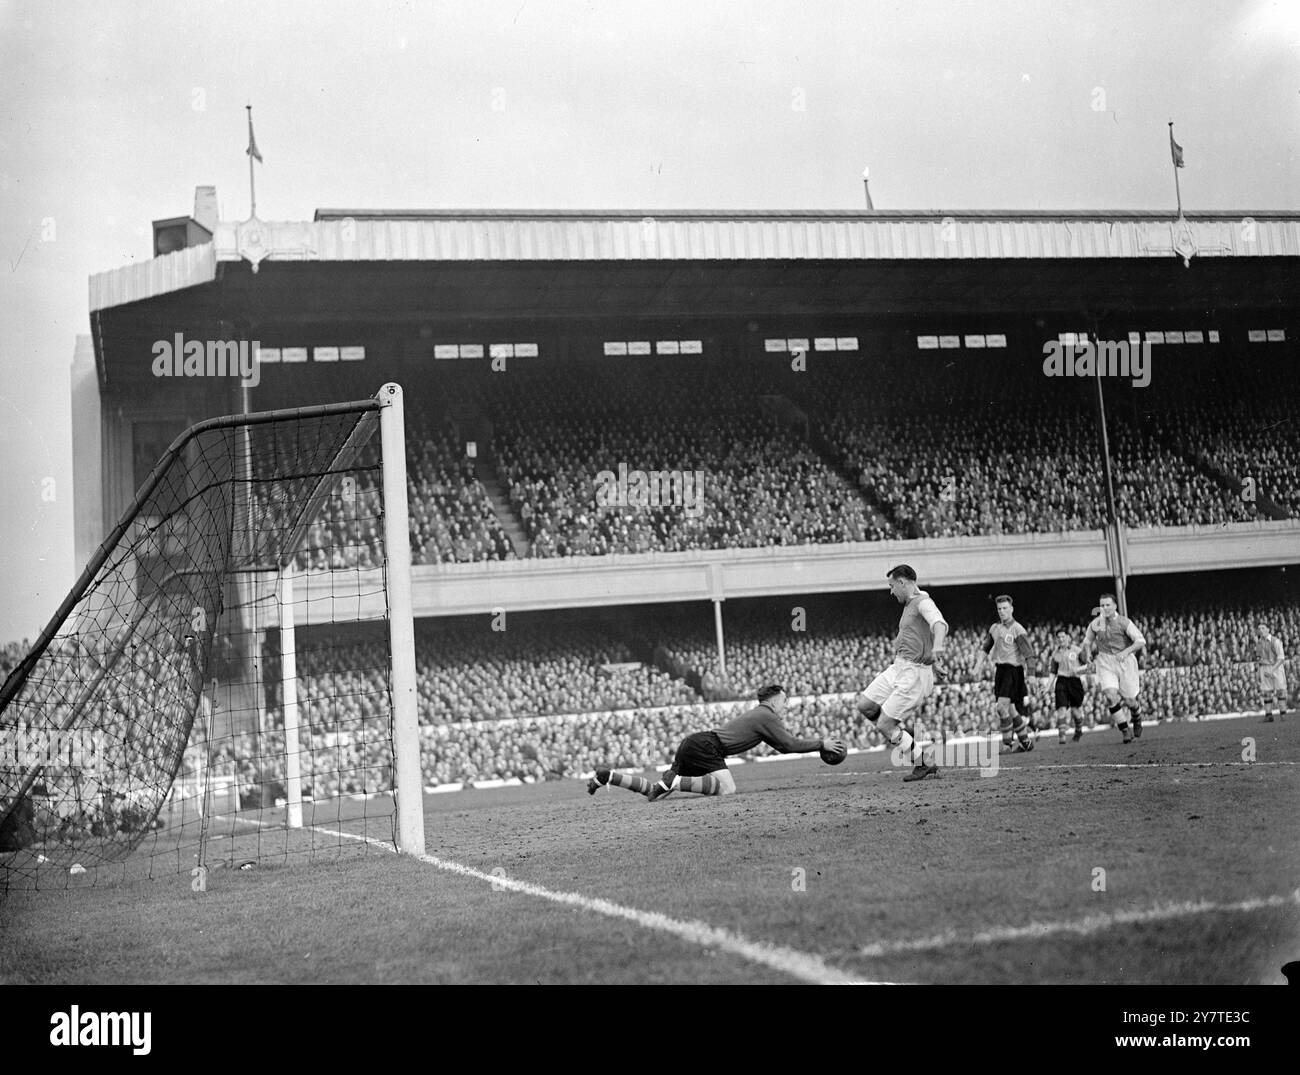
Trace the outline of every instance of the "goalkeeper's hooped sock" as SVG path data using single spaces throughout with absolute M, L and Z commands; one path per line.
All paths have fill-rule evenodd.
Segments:
M 627 774 L 612 772 L 608 775 L 607 782 L 613 786 L 622 787 L 639 794 L 648 796 L 652 785 L 650 780 L 635 774 Z M 597 771 L 597 780 L 601 772 Z
M 676 789 L 686 792 L 691 792 L 704 795 L 720 795 L 721 785 L 718 779 L 710 775 L 705 775 L 698 777 L 678 777 L 676 783 Z

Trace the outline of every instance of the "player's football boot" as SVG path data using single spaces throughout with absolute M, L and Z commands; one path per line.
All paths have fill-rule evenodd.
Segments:
M 1083 730 L 1082 725 L 1076 725 L 1074 731 L 1072 738 L 1072 742 L 1077 742 L 1083 738 Z
M 599 788 L 607 784 L 610 778 L 611 771 L 607 769 L 597 769 L 594 777 L 589 779 L 587 783 L 587 790 L 589 794 L 594 795 Z
M 1123 744 L 1128 744 L 1134 741 L 1134 737 L 1129 726 L 1125 725 L 1122 729 L 1123 738 L 1122 740 Z
M 1275 722 L 1275 716 L 1271 713 L 1266 713 L 1264 717 L 1264 722 Z
M 647 795 L 649 801 L 654 802 L 672 793 L 674 789 L 673 785 L 676 780 L 677 774 L 670 769 L 665 771 L 662 778 L 653 785 Z
M 926 765 L 922 763 L 914 766 L 912 772 L 903 777 L 903 782 L 910 782 L 924 779 L 928 776 L 933 776 L 937 777 L 941 774 L 938 765 Z
M 1142 724 L 1141 715 L 1134 713 L 1132 721 L 1132 726 L 1134 738 L 1141 738 L 1142 734 Z
M 1067 728 L 1061 727 L 1058 733 L 1058 740 L 1060 744 L 1065 744 L 1067 741 Z

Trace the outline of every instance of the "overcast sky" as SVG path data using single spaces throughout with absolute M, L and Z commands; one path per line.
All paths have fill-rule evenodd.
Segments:
M 878 209 L 1173 209 L 1173 183 L 1166 124 L 1172 118 L 1188 164 L 1180 174 L 1186 209 L 1300 210 L 1300 2 L 1058 2 L 655 2 L 256 3 L 0 0 L 0 549 L 0 642 L 36 635 L 74 580 L 69 374 L 75 335 L 88 332 L 87 278 L 151 255 L 151 220 L 191 213 L 195 185 L 216 184 L 223 219 L 248 217 L 246 104 L 252 103 L 259 149 L 258 216 L 265 220 L 309 220 L 316 208 L 852 209 L 862 207 L 861 170 L 867 164 Z

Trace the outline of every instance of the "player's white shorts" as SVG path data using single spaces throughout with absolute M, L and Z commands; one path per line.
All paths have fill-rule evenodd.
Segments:
M 912 710 L 920 707 L 922 703 L 934 690 L 933 666 L 920 664 L 897 657 L 895 662 L 873 680 L 864 693 L 868 699 L 881 706 L 883 716 L 900 721 Z
M 1287 692 L 1287 682 L 1284 666 L 1279 665 L 1275 668 L 1259 667 L 1259 680 L 1261 692 L 1267 693 L 1279 693 L 1285 696 Z
M 1096 661 L 1096 668 L 1098 685 L 1101 690 L 1117 689 L 1121 697 L 1128 699 L 1136 698 L 1139 692 L 1139 673 L 1136 655 L 1130 654 L 1121 661 L 1111 654 L 1098 654 Z

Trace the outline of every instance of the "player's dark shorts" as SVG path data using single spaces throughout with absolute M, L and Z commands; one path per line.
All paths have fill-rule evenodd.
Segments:
M 999 699 L 1006 698 L 1018 704 L 1022 702 L 1027 694 L 1024 670 L 1023 666 L 999 663 L 995 668 L 995 678 L 994 685 L 995 697 Z
M 1055 708 L 1078 708 L 1082 707 L 1085 695 L 1084 686 L 1081 678 L 1062 676 L 1057 675 L 1055 689 Z
M 704 776 L 727 767 L 722 742 L 715 731 L 707 731 L 689 735 L 683 739 L 677 750 L 672 767 L 680 776 Z

